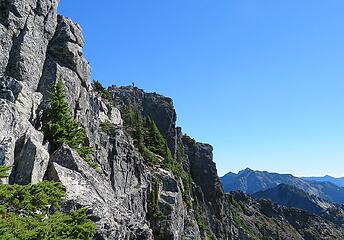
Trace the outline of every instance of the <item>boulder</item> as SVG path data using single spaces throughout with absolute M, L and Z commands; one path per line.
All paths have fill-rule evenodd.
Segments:
M 14 154 L 14 164 L 10 178 L 10 183 L 23 184 L 37 183 L 42 181 L 45 173 L 47 169 L 49 160 L 48 145 L 43 143 L 43 134 L 31 128 L 20 138 L 16 142 Z
M 88 165 L 77 153 L 67 146 L 65 144 L 50 157 L 50 165 L 46 175 L 47 180 L 61 181 L 66 190 L 66 197 L 64 201 L 64 207 L 65 211 L 74 210 L 82 207 L 90 209 L 92 215 L 92 219 L 97 223 L 97 235 L 96 239 L 122 239 L 126 240 L 133 239 L 153 239 L 152 233 L 143 215 L 140 219 L 136 218 L 135 214 L 126 208 L 117 201 L 118 196 L 116 196 L 110 183 L 106 178 Z

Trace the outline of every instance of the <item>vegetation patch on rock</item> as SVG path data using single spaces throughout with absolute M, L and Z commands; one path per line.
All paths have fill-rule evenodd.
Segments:
M 122 116 L 124 121 L 124 125 L 127 132 L 134 140 L 136 146 L 139 150 L 143 157 L 153 166 L 159 165 L 165 169 L 172 171 L 176 178 L 187 178 L 187 175 L 183 169 L 182 162 L 176 161 L 173 157 L 171 152 L 167 145 L 167 141 L 161 133 L 156 124 L 150 117 L 145 117 L 141 115 L 139 111 L 129 106 L 124 108 L 122 112 Z M 163 158 L 163 160 L 160 159 L 159 156 Z
M 109 101 L 113 100 L 112 99 L 111 96 L 110 91 L 103 86 L 98 80 L 94 80 L 92 85 L 93 85 L 94 90 L 99 93 L 102 98 L 103 99 Z
M 86 209 L 80 209 L 69 214 L 59 211 L 65 194 L 65 190 L 61 183 L 44 181 L 40 183 L 31 185 L 14 185 L 0 184 L 0 233 L 1 239 L 38 239 L 42 240 L 55 239 L 78 239 L 83 240 L 92 239 L 96 231 L 96 225 L 88 218 Z

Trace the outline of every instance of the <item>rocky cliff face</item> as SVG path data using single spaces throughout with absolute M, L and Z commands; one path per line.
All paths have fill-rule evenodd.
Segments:
M 84 207 L 88 208 L 90 217 L 97 225 L 97 233 L 95 239 L 240 239 L 253 239 L 249 232 L 245 231 L 240 224 L 233 219 L 233 205 L 223 191 L 212 156 L 212 146 L 200 143 L 182 134 L 180 127 L 176 129 L 176 114 L 171 99 L 131 87 L 113 87 L 109 89 L 112 99 L 104 100 L 93 88 L 90 78 L 90 67 L 82 52 L 84 41 L 80 26 L 57 13 L 58 0 L 0 0 L 0 164 L 13 166 L 9 177 L 2 183 L 23 184 L 37 183 L 43 180 L 61 181 L 66 189 L 66 198 L 62 206 L 65 212 Z M 74 118 L 79 121 L 86 130 L 88 142 L 94 149 L 93 157 L 100 166 L 99 170 L 94 170 L 85 163 L 76 152 L 66 145 L 53 152 L 42 131 L 49 87 L 59 79 L 63 82 L 69 107 Z M 133 106 L 144 116 L 152 118 L 167 141 L 169 147 L 175 158 L 183 167 L 185 174 L 183 178 L 157 165 L 153 166 L 144 159 L 134 144 L 133 140 L 125 131 L 120 111 L 124 106 Z M 109 126 L 105 131 L 102 127 L 103 123 Z
M 176 118 L 177 120 L 176 112 L 173 106 L 173 102 L 171 98 L 165 97 L 156 93 L 146 93 L 142 90 L 135 87 L 111 87 L 111 94 L 116 106 L 119 108 L 122 108 L 127 106 L 131 106 L 139 111 L 144 116 L 152 118 L 155 122 L 163 135 L 166 139 L 171 152 L 175 155 L 177 150 L 177 139 Z
M 232 229 L 229 210 L 226 207 L 225 196 L 217 172 L 212 153 L 214 149 L 208 144 L 199 143 L 189 137 L 182 134 L 181 128 L 176 128 L 176 113 L 174 108 L 172 99 L 160 95 L 156 93 L 146 93 L 142 90 L 135 87 L 111 87 L 110 91 L 116 106 L 122 109 L 128 106 L 131 106 L 138 110 L 144 116 L 152 118 L 161 132 L 167 140 L 168 145 L 176 159 L 182 155 L 182 159 L 183 167 L 190 179 L 192 187 L 191 191 L 191 195 L 187 196 L 197 207 L 190 207 L 183 203 L 186 213 L 184 223 L 184 231 L 191 232 L 191 235 L 185 235 L 181 234 L 182 239 L 195 239 L 215 237 L 222 239 L 231 239 L 231 233 Z M 180 189 L 179 194 L 183 192 L 187 186 L 182 181 L 179 184 Z M 199 229 L 200 222 L 204 223 L 208 229 Z M 168 239 L 166 235 L 163 239 Z

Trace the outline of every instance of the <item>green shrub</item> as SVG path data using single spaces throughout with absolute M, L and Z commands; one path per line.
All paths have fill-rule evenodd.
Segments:
M 166 140 L 156 125 L 156 124 L 150 117 L 144 118 L 139 111 L 130 106 L 127 106 L 122 111 L 122 116 L 124 121 L 124 125 L 126 130 L 134 139 L 137 147 L 142 155 L 148 162 L 154 166 L 160 163 L 155 154 L 160 156 L 165 159 L 162 163 L 162 166 L 164 169 L 172 171 L 175 177 L 184 179 L 188 178 L 182 166 L 183 160 L 182 152 L 179 153 L 180 159 L 176 161 L 173 157 Z M 183 150 L 180 146 L 178 150 L 182 151 Z
M 102 98 L 106 100 L 111 101 L 112 99 L 110 91 L 103 86 L 98 80 L 94 80 L 92 85 L 93 85 L 94 90 L 99 93 Z
M 182 191 L 182 196 L 184 203 L 188 206 L 186 207 L 191 208 L 192 206 L 192 202 L 190 197 L 190 193 L 187 191 Z
M 214 234 L 211 230 L 207 230 L 206 233 L 206 240 L 217 240 L 217 239 Z
M 143 118 L 138 110 L 130 106 L 127 106 L 123 108 L 121 112 L 123 121 L 124 122 L 124 126 L 126 130 L 134 139 L 139 140 L 139 135 L 138 137 L 137 131 L 142 131 L 143 127 Z
M 109 134 L 111 130 L 112 129 L 114 128 L 114 124 L 113 124 L 109 121 L 108 120 L 106 121 L 101 123 L 100 125 L 100 129 L 105 133 Z
M 156 154 L 164 158 L 162 165 L 164 169 L 172 171 L 177 178 L 182 178 L 186 177 L 186 174 L 181 163 L 178 162 L 174 159 L 170 150 L 168 147 L 166 139 L 163 136 L 160 131 L 157 127 L 155 123 L 152 119 L 148 118 L 145 122 L 145 129 L 143 137 L 143 142 L 144 144 L 151 152 Z
M 70 215 L 59 212 L 48 216 L 43 219 L 35 216 L 19 216 L 13 213 L 0 213 L 0 233 L 1 239 L 7 240 L 18 239 L 30 239 L 45 240 L 56 239 L 63 240 L 61 239 L 69 240 L 73 239 L 84 240 L 89 240 L 93 239 L 96 230 L 96 226 L 88 217 L 84 208 L 71 213 Z
M 144 159 L 153 166 L 156 166 L 159 162 L 156 156 L 142 143 L 140 143 L 139 146 L 139 150 Z
M 163 236 L 162 227 L 163 223 L 166 218 L 164 214 L 162 212 L 160 208 L 159 201 L 159 182 L 157 179 L 153 179 L 152 184 L 152 188 L 150 192 L 149 193 L 147 205 L 147 219 L 150 223 L 153 231 L 154 236 L 160 239 L 159 236 Z
M 93 87 L 95 91 L 100 93 L 104 91 L 105 89 L 103 85 L 97 80 L 94 80 L 92 86 L 93 84 Z
M 106 100 L 111 101 L 112 99 L 110 91 L 106 89 L 107 90 L 105 90 L 101 93 L 101 97 Z
M 177 156 L 177 162 L 182 163 L 184 163 L 184 150 L 182 144 L 178 144 L 177 149 L 177 154 L 176 152 Z
M 155 141 L 155 136 L 150 136 L 152 135 L 149 130 L 148 126 L 148 122 L 144 119 L 139 111 L 130 106 L 122 108 L 122 117 L 124 122 L 124 126 L 127 133 L 134 139 L 134 143 L 146 161 L 147 161 L 154 166 L 158 164 L 159 162 L 155 155 L 155 154 L 159 154 L 155 150 L 151 141 Z M 148 138 L 151 140 L 148 143 Z
M 61 80 L 59 79 L 56 84 L 52 88 L 52 90 L 49 94 L 49 99 L 48 99 L 50 107 L 46 110 L 46 117 L 43 129 L 46 137 L 52 145 L 52 150 L 54 151 L 58 149 L 64 143 L 75 149 L 78 153 L 90 166 L 94 167 L 97 165 L 91 157 L 93 152 L 93 148 L 87 145 L 87 138 L 85 130 L 81 127 L 80 123 L 74 120 L 70 112 L 68 104 L 65 101 L 65 94 L 63 85 Z
M 0 205 L 4 206 L 10 209 L 15 212 L 20 211 L 25 212 L 29 214 L 39 211 L 42 213 L 47 213 L 47 206 L 53 206 L 57 208 L 60 207 L 62 200 L 64 196 L 64 188 L 61 183 L 44 181 L 44 182 L 32 185 L 8 185 L 6 184 L 0 185 Z
M 254 231 L 248 226 L 245 223 L 241 218 L 239 214 L 235 211 L 232 211 L 232 217 L 233 221 L 236 225 L 240 227 L 244 230 L 246 234 L 250 235 L 252 237 L 256 236 L 255 235 Z
M 12 168 L 8 166 L 0 166 L 0 179 L 3 178 L 5 178 L 9 176 L 8 171 Z
M 195 212 L 195 218 L 198 226 L 201 232 L 203 232 L 207 230 L 207 227 L 203 217 L 199 210 L 197 209 Z
M 58 212 L 65 194 L 65 190 L 61 183 L 53 182 L 43 182 L 38 184 L 21 186 L 19 185 L 0 185 L 0 233 L 1 239 L 7 240 L 18 239 L 31 239 L 43 240 L 54 239 L 77 239 L 84 240 L 93 239 L 96 230 L 96 226 L 88 217 L 86 213 L 86 209 L 80 209 L 69 214 Z M 50 210 L 55 209 L 55 212 Z
M 197 199 L 198 198 L 194 199 L 192 206 L 193 206 L 194 214 L 197 224 L 200 230 L 200 231 L 204 233 L 206 237 L 206 239 L 212 240 L 216 240 L 216 238 L 214 234 L 207 224 L 205 220 L 204 216 L 202 212 L 201 207 Z

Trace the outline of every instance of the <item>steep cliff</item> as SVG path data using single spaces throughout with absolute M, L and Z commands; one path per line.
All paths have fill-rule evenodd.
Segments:
M 190 151 L 187 157 L 190 168 L 188 173 L 198 177 L 203 171 L 199 167 L 210 167 L 210 172 L 216 183 L 212 186 L 217 194 L 209 199 L 209 186 L 203 186 L 201 180 L 184 182 L 171 171 L 147 163 L 133 143 L 133 139 L 125 132 L 120 112 L 115 106 L 130 105 L 140 110 L 141 114 L 152 118 L 167 141 L 168 145 L 175 157 L 177 153 L 177 145 L 182 152 L 185 144 L 176 128 L 176 115 L 171 99 L 155 94 L 148 94 L 136 88 L 112 88 L 111 93 L 114 101 L 102 99 L 101 95 L 93 89 L 90 78 L 90 68 L 82 52 L 84 41 L 80 26 L 57 13 L 58 0 L 41 0 L 9 1 L 1 0 L 0 11 L 0 34 L 1 38 L 0 59 L 0 99 L 0 165 L 13 166 L 9 177 L 3 183 L 18 184 L 38 183 L 43 180 L 61 181 L 66 189 L 66 196 L 63 207 L 66 211 L 86 207 L 90 209 L 90 217 L 98 224 L 96 239 L 198 239 L 216 236 L 221 239 L 231 238 L 224 224 L 230 222 L 220 205 L 213 206 L 209 201 L 219 200 L 219 205 L 224 195 L 221 189 L 212 160 L 211 147 L 196 143 L 188 144 Z M 67 100 L 72 115 L 85 128 L 89 145 L 95 148 L 93 156 L 101 168 L 97 171 L 89 167 L 72 149 L 65 145 L 54 153 L 42 132 L 49 89 L 59 78 L 63 83 Z M 227 219 L 223 224 L 215 217 L 217 213 L 222 214 L 221 219 Z M 198 201 L 192 197 L 194 193 L 200 196 Z M 109 128 L 105 131 L 101 126 L 105 124 Z M 196 209 L 195 202 L 199 203 Z
M 90 67 L 83 54 L 84 41 L 80 26 L 57 13 L 58 0 L 0 0 L 0 165 L 13 166 L 9 177 L 1 181 L 6 184 L 34 184 L 45 180 L 60 181 L 66 189 L 66 195 L 62 207 L 65 212 L 87 207 L 89 216 L 97 225 L 96 239 L 254 239 L 254 236 L 233 219 L 233 204 L 224 193 L 217 172 L 210 145 L 199 143 L 182 133 L 181 129 L 176 126 L 176 115 L 172 100 L 155 93 L 147 93 L 135 87 L 112 87 L 108 89 L 109 98 L 107 98 L 93 86 L 90 77 Z M 95 149 L 92 158 L 99 164 L 99 169 L 93 169 L 69 146 L 64 144 L 55 152 L 44 135 L 42 127 L 46 117 L 46 109 L 50 107 L 47 101 L 50 86 L 56 83 L 59 78 L 63 82 L 67 102 L 74 119 L 80 122 L 87 134 L 87 143 Z M 167 157 L 152 155 L 157 160 L 155 164 L 144 158 L 142 152 L 123 122 L 122 115 L 128 107 L 133 108 L 141 118 L 152 119 L 165 139 L 168 150 L 172 152 L 173 162 L 166 165 Z

